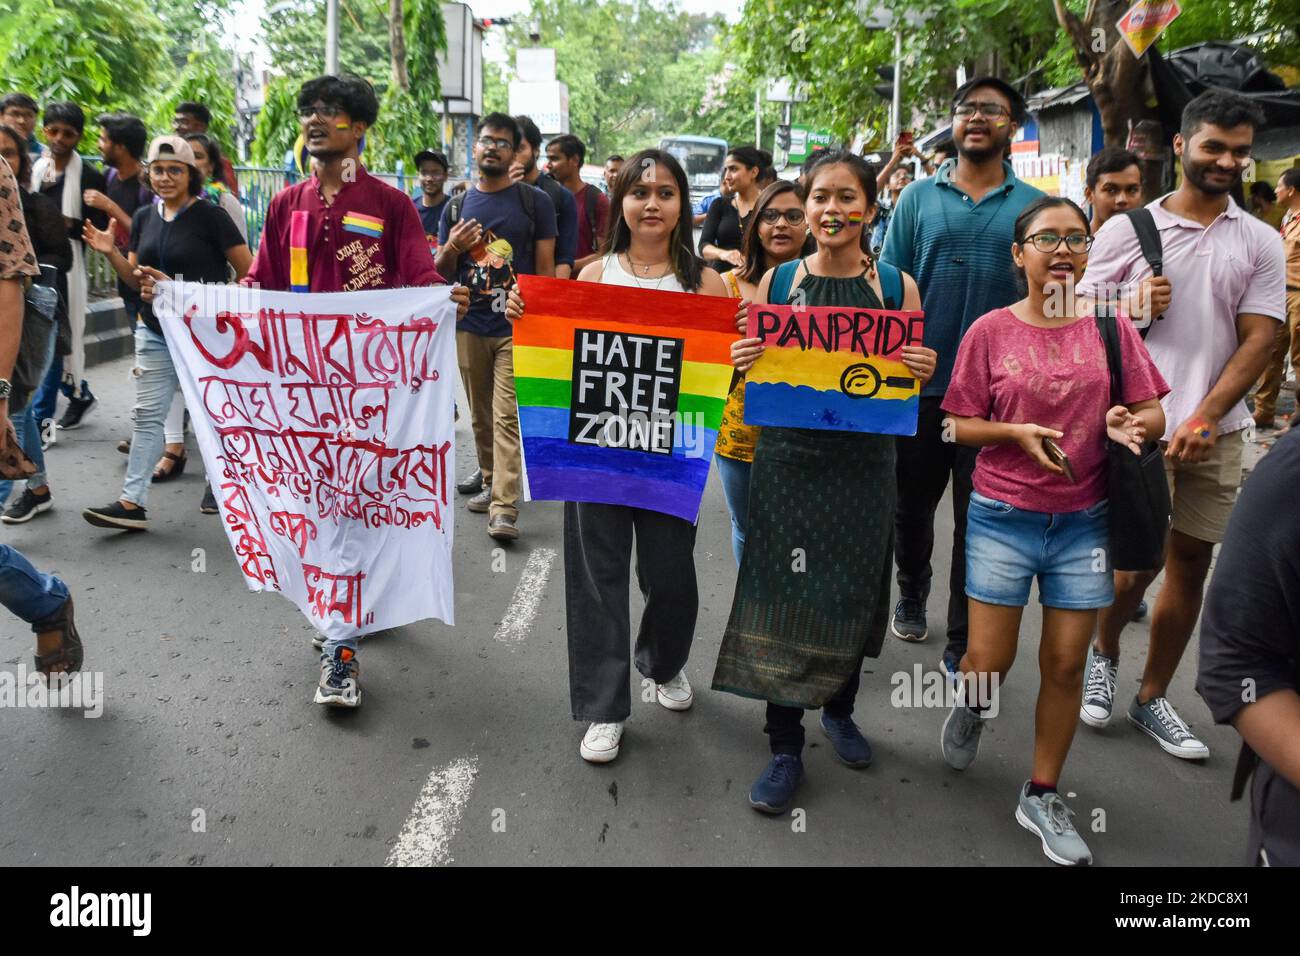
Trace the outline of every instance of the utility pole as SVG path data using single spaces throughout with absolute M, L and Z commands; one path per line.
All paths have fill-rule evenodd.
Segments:
M 338 71 L 338 0 L 326 0 L 325 72 L 329 75 L 337 75 Z

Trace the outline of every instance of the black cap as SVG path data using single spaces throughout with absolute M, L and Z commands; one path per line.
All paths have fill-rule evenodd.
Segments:
M 445 155 L 441 152 L 429 149 L 421 150 L 416 156 L 414 160 L 417 170 L 422 163 L 427 160 L 433 160 L 443 167 L 444 171 L 449 171 L 449 164 Z

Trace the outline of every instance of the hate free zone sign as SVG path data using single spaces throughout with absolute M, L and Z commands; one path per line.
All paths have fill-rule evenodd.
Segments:
M 694 522 L 698 513 L 726 397 L 731 381 L 730 344 L 737 336 L 734 321 L 737 300 L 526 276 L 518 278 L 527 313 L 513 328 L 514 369 L 523 449 L 525 495 L 528 500 L 558 500 L 626 505 L 659 511 Z

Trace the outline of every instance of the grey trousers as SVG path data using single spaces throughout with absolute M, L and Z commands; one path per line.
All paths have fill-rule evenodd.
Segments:
M 690 651 L 698 609 L 698 592 L 693 556 L 696 527 L 685 520 L 662 513 L 625 506 L 567 502 L 564 511 L 566 609 L 572 714 L 575 720 L 594 722 L 622 722 L 631 712 L 629 573 L 635 536 L 637 581 L 646 602 L 634 648 L 637 671 L 659 684 L 670 680 L 684 667 Z

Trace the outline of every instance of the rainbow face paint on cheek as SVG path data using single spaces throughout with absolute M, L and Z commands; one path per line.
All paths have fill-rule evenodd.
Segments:
M 336 123 L 335 126 L 336 129 L 343 130 L 350 128 L 350 124 L 344 123 Z
M 852 212 L 847 216 L 848 225 L 852 226 L 861 224 L 864 218 L 862 213 L 858 212 Z

